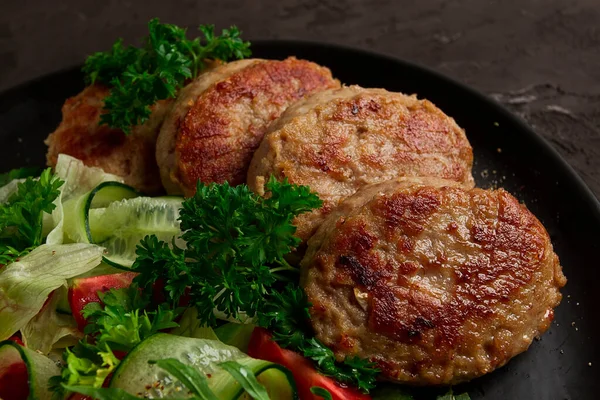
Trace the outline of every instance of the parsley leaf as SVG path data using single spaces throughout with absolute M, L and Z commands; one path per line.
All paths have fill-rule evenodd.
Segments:
M 93 302 L 86 305 L 82 312 L 88 323 L 85 329 L 86 336 L 75 346 L 71 349 L 67 349 L 63 355 L 65 365 L 60 376 L 51 378 L 50 384 L 54 392 L 59 396 L 63 394 L 66 384 L 71 391 L 71 387 L 100 388 L 106 378 L 117 366 L 120 361 L 112 351 L 128 352 L 143 340 L 162 330 L 179 326 L 174 321 L 182 310 L 178 308 L 173 310 L 163 304 L 152 310 L 152 306 L 148 297 L 141 292 L 136 285 L 132 284 L 129 288 L 114 289 L 98 294 L 102 303 Z
M 306 325 L 310 318 L 309 310 L 310 304 L 301 288 L 290 284 L 285 289 L 283 292 L 274 292 L 263 308 L 259 316 L 258 324 L 263 327 L 270 329 L 273 333 L 273 339 L 283 347 L 290 348 L 300 348 L 306 339 L 304 329 L 298 328 Z
M 43 213 L 51 213 L 55 207 L 54 202 L 60 193 L 59 188 L 65 183 L 52 174 L 50 168 L 44 170 L 37 181 L 30 177 L 17 185 L 17 191 L 11 195 L 6 203 L 0 205 L 0 264 L 5 265 L 13 261 L 17 258 L 27 253 L 33 248 L 39 246 L 42 242 L 42 231 Z
M 3 186 L 15 179 L 21 179 L 25 178 L 38 176 L 43 169 L 36 167 L 26 167 L 24 168 L 14 169 L 6 173 L 0 174 L 0 186 Z
M 141 295 L 136 285 L 132 285 L 128 288 L 112 289 L 104 293 L 98 292 L 102 304 L 94 302 L 86 305 L 83 310 L 82 314 L 89 321 L 84 332 L 94 337 L 100 349 L 108 345 L 112 349 L 122 351 L 129 351 L 136 345 L 153 334 L 165 329 L 174 328 L 179 325 L 173 321 L 180 314 L 181 309 L 170 310 L 166 305 L 160 305 L 153 311 L 144 310 L 150 305 L 149 300 Z
M 325 400 L 333 400 L 333 398 L 330 392 L 326 389 L 322 387 L 316 386 L 314 386 L 310 388 L 311 393 L 320 397 L 324 399 Z
M 284 275 L 290 272 L 297 274 L 297 269 L 289 265 L 283 257 L 300 242 L 294 235 L 296 229 L 292 224 L 293 219 L 298 213 L 321 206 L 321 201 L 305 187 L 297 186 L 271 179 L 267 187 L 271 195 L 267 199 L 254 194 L 244 184 L 233 188 L 227 184 L 198 185 L 196 194 L 183 202 L 180 218 L 183 233 L 182 237 L 187 243 L 186 249 L 170 246 L 152 236 L 146 237 L 137 248 L 136 252 L 138 256 L 132 268 L 141 274 L 134 279 L 142 287 L 148 288 L 158 280 L 164 280 L 166 293 L 172 304 L 177 304 L 188 286 L 192 304 L 198 308 L 201 325 L 216 326 L 215 310 L 229 317 L 240 319 L 244 316 L 254 317 L 268 299 L 276 282 L 291 279 Z
M 195 78 L 205 68 L 207 59 L 216 59 L 224 61 L 232 59 L 241 59 L 250 55 L 249 42 L 244 42 L 240 37 L 240 31 L 234 26 L 223 30 L 220 36 L 214 34 L 214 25 L 202 25 L 198 28 L 205 38 L 188 39 L 184 28 L 169 24 L 162 24 L 156 18 L 149 21 L 148 28 L 149 32 L 142 47 L 124 46 L 122 39 L 118 40 L 109 52 L 98 52 L 88 57 L 83 68 L 88 84 L 99 82 L 111 87 L 110 95 L 105 99 L 105 112 L 101 117 L 100 123 L 121 129 L 126 133 L 130 133 L 132 127 L 146 122 L 151 114 L 151 106 L 159 100 L 173 98 L 187 80 Z

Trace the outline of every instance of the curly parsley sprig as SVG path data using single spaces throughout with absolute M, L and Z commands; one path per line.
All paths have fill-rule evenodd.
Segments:
M 157 18 L 149 21 L 148 27 L 149 33 L 142 47 L 124 46 L 122 39 L 118 40 L 109 52 L 98 52 L 88 57 L 83 68 L 88 84 L 100 82 L 112 88 L 110 94 L 105 100 L 105 112 L 101 117 L 101 122 L 130 134 L 132 127 L 146 122 L 151 114 L 151 106 L 160 100 L 174 97 L 187 79 L 194 78 L 206 67 L 206 61 L 210 59 L 226 61 L 233 59 L 241 59 L 250 56 L 249 42 L 244 42 L 240 36 L 241 32 L 234 26 L 223 30 L 220 36 L 215 34 L 213 25 L 200 25 L 199 29 L 204 38 L 187 39 L 186 29 L 170 24 L 161 24 Z
M 286 275 L 291 272 L 297 279 L 297 269 L 288 264 L 284 256 L 300 243 L 294 235 L 296 229 L 292 224 L 293 218 L 300 213 L 321 206 L 322 202 L 306 187 L 291 185 L 286 181 L 280 182 L 272 178 L 267 185 L 270 195 L 264 198 L 252 193 L 245 184 L 233 188 L 227 184 L 198 185 L 196 195 L 184 201 L 180 214 L 181 228 L 188 247 L 181 249 L 160 241 L 154 236 L 149 236 L 142 240 L 136 251 L 138 256 L 132 268 L 141 273 L 136 279 L 140 287 L 149 288 L 159 279 L 164 280 L 168 296 L 175 306 L 188 287 L 192 303 L 197 306 L 202 324 L 214 327 L 216 323 L 215 310 L 229 317 L 238 319 L 242 316 L 253 317 L 262 307 L 277 282 L 293 279 Z

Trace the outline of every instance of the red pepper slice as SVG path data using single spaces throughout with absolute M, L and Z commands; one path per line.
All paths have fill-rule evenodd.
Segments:
M 322 375 L 315 369 L 311 361 L 299 354 L 290 350 L 284 349 L 271 339 L 271 335 L 266 329 L 260 328 L 255 328 L 253 332 L 249 343 L 248 354 L 252 357 L 277 363 L 282 365 L 289 369 L 293 374 L 301 400 L 321 400 L 320 396 L 315 395 L 310 391 L 311 387 L 321 387 L 327 390 L 331 393 L 333 400 L 367 400 L 372 398 L 368 395 L 364 394 L 351 387 L 344 386 L 332 379 Z
M 100 302 L 98 292 L 105 292 L 113 288 L 117 289 L 130 286 L 133 279 L 138 273 L 127 272 L 123 273 L 113 274 L 93 277 L 74 279 L 72 287 L 69 288 L 69 301 L 73 315 L 79 328 L 82 332 L 87 323 L 81 312 L 87 303 L 96 302 Z

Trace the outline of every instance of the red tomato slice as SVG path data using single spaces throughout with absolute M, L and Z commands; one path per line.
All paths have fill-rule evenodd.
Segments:
M 29 394 L 28 374 L 26 364 L 22 361 L 6 366 L 6 368 L 0 376 L 0 398 L 6 400 L 20 400 L 28 398 Z
M 161 278 L 155 281 L 152 288 L 152 300 L 155 305 L 159 305 L 167 301 L 167 298 L 165 294 L 165 287 L 166 285 L 164 279 Z M 190 292 L 190 287 L 186 287 L 183 295 L 179 298 L 179 307 L 188 307 L 190 303 L 191 299 Z
M 20 336 L 14 335 L 7 339 L 10 340 L 11 340 L 18 344 L 22 346 L 24 346 L 24 344 Z
M 74 279 L 72 286 L 69 289 L 69 301 L 73 315 L 79 328 L 82 332 L 87 323 L 81 312 L 88 303 L 100 301 L 98 292 L 105 292 L 112 288 L 116 289 L 130 286 L 133 279 L 137 274 L 132 272 L 121 273 L 85 278 Z
M 328 377 L 319 374 L 310 361 L 301 355 L 293 351 L 281 348 L 277 343 L 271 340 L 271 335 L 266 329 L 260 328 L 255 328 L 251 336 L 248 349 L 248 354 L 252 357 L 277 363 L 283 365 L 291 371 L 294 377 L 298 391 L 301 400 L 320 400 L 322 397 L 312 394 L 310 388 L 314 386 L 322 387 L 331 393 L 333 400 L 367 400 L 372 398 L 368 395 L 361 393 L 355 388 L 341 386 L 338 382 Z
M 27 367 L 24 361 L 20 360 L 0 370 L 0 399 L 9 400 L 17 400 L 26 399 L 29 395 L 29 379 Z M 8 339 L 22 346 L 24 346 L 20 336 L 14 335 Z

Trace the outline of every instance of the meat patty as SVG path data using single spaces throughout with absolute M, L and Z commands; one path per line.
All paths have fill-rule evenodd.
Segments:
M 103 111 L 104 99 L 109 95 L 109 89 L 100 85 L 91 85 L 75 96 L 68 99 L 62 107 L 63 120 L 55 131 L 49 135 L 45 142 L 48 146 L 47 159 L 48 166 L 55 167 L 59 153 L 63 153 L 82 160 L 86 165 L 101 168 L 107 172 L 123 177 L 125 183 L 145 193 L 155 194 L 163 190 L 155 157 L 156 138 L 163 120 L 172 103 L 170 100 L 160 101 L 153 106 L 150 118 L 145 124 L 133 128 L 131 135 L 126 135 L 122 130 L 110 128 L 106 125 L 99 125 L 100 117 Z
M 351 86 L 319 93 L 289 108 L 270 128 L 253 158 L 247 178 L 250 189 L 263 194 L 263 187 L 272 173 L 279 179 L 287 177 L 291 183 L 307 185 L 325 202 L 322 209 L 299 216 L 294 223 L 298 226 L 297 236 L 306 241 L 311 236 L 327 214 L 343 200 L 365 185 L 384 181 L 402 176 L 432 176 L 450 179 L 472 187 L 474 183 L 471 173 L 473 156 L 471 147 L 462 129 L 449 117 L 427 100 L 379 89 L 366 89 L 356 86 Z
M 330 70 L 311 62 L 291 57 L 283 61 L 252 59 L 237 61 L 224 65 L 202 75 L 182 90 L 171 112 L 163 125 L 158 140 L 156 157 L 160 168 L 163 184 L 169 193 L 183 193 L 188 196 L 195 192 L 198 179 L 204 183 L 228 181 L 231 185 L 244 184 L 249 163 L 269 124 L 278 117 L 289 105 L 306 96 L 325 89 L 339 87 L 339 82 L 332 77 Z
M 561 296 L 559 289 L 567 283 L 546 230 L 530 211 L 504 190 L 467 189 L 455 183 L 435 178 L 404 178 L 366 187 L 347 200 L 328 217 L 308 244 L 308 250 L 302 262 L 302 284 L 311 303 L 311 320 L 317 338 L 331 348 L 337 357 L 358 356 L 372 360 L 381 370 L 383 379 L 418 385 L 459 383 L 489 373 L 528 348 L 533 339 L 548 329 Z

